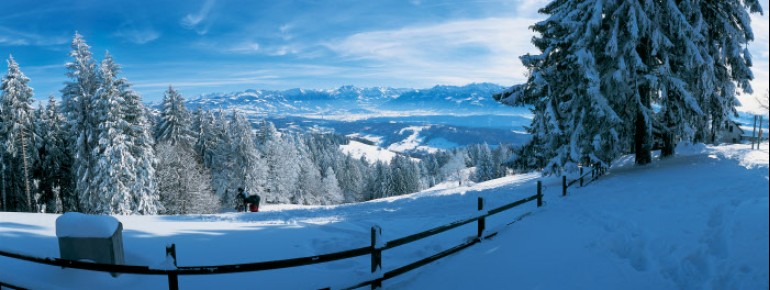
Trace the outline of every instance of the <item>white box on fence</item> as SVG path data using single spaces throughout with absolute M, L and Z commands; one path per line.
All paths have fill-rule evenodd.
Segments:
M 86 260 L 106 264 L 124 264 L 124 253 L 122 237 L 122 225 L 118 220 L 113 217 L 105 215 L 89 215 L 80 213 L 70 212 L 64 214 L 57 218 L 56 223 L 56 234 L 58 239 L 61 258 L 71 260 Z

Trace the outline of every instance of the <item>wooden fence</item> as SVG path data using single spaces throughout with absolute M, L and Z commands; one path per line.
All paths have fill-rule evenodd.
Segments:
M 172 259 L 174 266 L 168 269 L 154 268 L 147 266 L 102 264 L 55 258 L 43 258 L 8 252 L 0 250 L 0 256 L 65 268 L 70 268 L 102 272 L 147 275 L 163 275 L 168 277 L 168 288 L 172 290 L 179 289 L 178 282 L 178 275 L 206 275 L 261 271 L 303 266 L 371 255 L 371 270 L 378 278 L 362 282 L 342 289 L 353 289 L 369 286 L 373 289 L 381 287 L 383 281 L 393 278 L 465 249 L 485 239 L 495 236 L 497 232 L 485 233 L 486 218 L 535 200 L 538 207 L 543 206 L 542 181 L 537 181 L 537 194 L 484 212 L 484 200 L 479 196 L 477 207 L 480 214 L 474 217 L 454 222 L 418 233 L 382 243 L 380 238 L 382 229 L 378 226 L 372 226 L 371 231 L 371 245 L 333 253 L 288 259 L 252 263 L 206 266 L 176 266 L 176 253 L 174 244 L 166 246 L 166 257 Z M 382 252 L 404 245 L 469 224 L 477 222 L 477 231 L 475 237 L 465 242 L 433 255 L 398 268 L 382 273 Z M 605 173 L 604 169 L 598 166 L 593 166 L 591 172 L 583 174 L 582 167 L 580 177 L 568 183 L 565 175 L 562 179 L 562 194 L 566 196 L 567 188 L 579 182 L 583 186 L 583 179 L 590 175 L 589 183 Z M 0 282 L 0 288 L 25 289 L 20 287 Z

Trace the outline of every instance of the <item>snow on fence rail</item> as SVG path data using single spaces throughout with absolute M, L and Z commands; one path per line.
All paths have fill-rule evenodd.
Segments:
M 338 252 L 313 256 L 261 262 L 238 264 L 207 266 L 176 266 L 176 259 L 175 244 L 166 247 L 166 258 L 172 264 L 161 267 L 155 267 L 132 265 L 103 264 L 55 258 L 44 258 L 24 255 L 0 250 L 0 256 L 4 256 L 36 263 L 68 268 L 105 272 L 146 275 L 163 275 L 168 276 L 168 288 L 174 290 L 178 289 L 178 275 L 198 275 L 221 274 L 270 270 L 310 265 L 363 256 L 371 255 L 371 272 L 377 274 L 382 270 L 382 251 L 404 245 L 472 223 L 477 221 L 477 233 L 476 237 L 446 250 L 404 266 L 383 273 L 377 278 L 359 283 L 343 289 L 355 289 L 370 285 L 372 289 L 381 287 L 383 281 L 393 278 L 469 247 L 485 239 L 495 236 L 497 231 L 484 235 L 486 218 L 532 201 L 537 201 L 537 208 L 543 205 L 542 181 L 538 181 L 536 194 L 488 211 L 475 217 L 457 221 L 415 234 L 396 239 L 383 243 L 378 238 L 382 232 L 379 226 L 372 226 L 371 231 L 371 245 Z M 563 195 L 567 195 L 565 189 L 579 181 L 583 185 L 583 178 L 591 174 L 589 183 L 605 173 L 605 169 L 594 165 L 590 173 L 582 174 L 576 179 L 567 184 L 566 176 L 563 176 Z M 0 288 L 25 289 L 16 286 L 0 282 Z M 478 202 L 479 213 L 483 211 L 483 198 L 479 197 Z

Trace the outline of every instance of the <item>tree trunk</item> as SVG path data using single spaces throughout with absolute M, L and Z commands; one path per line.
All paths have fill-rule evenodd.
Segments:
M 667 113 L 665 116 L 665 126 L 663 129 L 664 132 L 662 134 L 663 147 L 661 149 L 661 158 L 665 158 L 673 156 L 675 152 L 675 148 L 676 144 L 675 145 L 674 134 L 670 131 L 673 126 L 671 118 Z
M 634 139 L 635 143 L 635 164 L 640 165 L 644 165 L 650 163 L 652 159 L 651 151 L 652 147 L 650 130 L 643 110 L 648 107 L 640 106 L 637 111 L 635 121 L 635 135 Z M 644 103 L 645 98 L 649 103 L 648 94 L 649 88 L 645 87 L 640 87 L 640 94 Z
M 669 133 L 664 133 L 663 136 L 663 146 L 661 149 L 661 158 L 665 158 L 673 156 L 675 152 L 675 146 L 676 146 L 674 141 L 673 134 Z
M 642 82 L 637 86 L 639 99 L 637 106 L 635 121 L 635 133 L 634 137 L 635 149 L 635 165 L 644 165 L 650 163 L 652 158 L 651 154 L 652 146 L 651 130 L 650 125 L 652 121 L 647 119 L 652 117 L 646 113 L 651 113 L 650 106 L 650 101 L 652 88 L 650 87 L 649 83 L 643 80 L 643 76 L 637 75 L 637 83 Z M 649 39 L 643 39 L 636 49 L 639 55 L 648 67 L 652 65 L 650 53 Z
M 6 186 L 5 163 L 3 159 L 2 165 L 0 168 L 0 173 L 2 178 L 0 181 L 1 182 L 0 187 L 0 191 L 2 191 L 2 206 L 3 206 L 2 210 L 7 212 L 8 210 L 7 204 L 6 187 Z M 1 152 L 0 152 L 1 155 L 3 153 Z
M 21 141 L 22 159 L 23 163 L 24 179 L 25 191 L 26 199 L 27 211 L 34 212 L 32 206 L 30 189 L 29 178 L 28 174 L 29 170 L 26 151 L 25 136 L 23 130 L 20 134 Z

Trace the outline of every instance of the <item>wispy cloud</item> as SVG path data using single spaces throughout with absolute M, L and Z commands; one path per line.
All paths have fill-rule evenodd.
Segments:
M 69 39 L 65 37 L 50 36 L 46 36 L 34 33 L 20 31 L 1 26 L 0 27 L 0 45 L 15 46 L 46 46 L 59 45 L 68 43 Z
M 198 34 L 203 35 L 207 33 L 209 26 L 205 24 L 201 25 L 209 16 L 214 5 L 216 1 L 214 0 L 206 0 L 201 8 L 197 13 L 193 14 L 188 14 L 181 19 L 180 23 L 183 27 L 188 29 L 195 30 Z
M 488 19 L 455 21 L 432 25 L 406 27 L 401 29 L 366 32 L 352 35 L 339 41 L 327 43 L 327 47 L 341 56 L 353 60 L 368 61 L 377 66 L 383 73 L 402 77 L 406 75 L 429 82 L 432 80 L 439 83 L 462 84 L 475 81 L 494 81 L 509 84 L 516 80 L 523 80 L 524 69 L 517 56 L 536 51 L 530 40 L 533 35 L 527 28 L 536 20 L 526 19 L 486 18 Z
M 161 33 L 151 28 L 138 29 L 131 27 L 126 28 L 122 28 L 114 33 L 113 35 L 120 38 L 124 39 L 126 41 L 137 44 L 144 44 L 153 41 L 157 39 L 161 36 Z
M 769 113 L 759 108 L 756 98 L 764 95 L 770 86 L 768 82 L 770 78 L 770 23 L 767 11 L 768 11 L 767 2 L 763 3 L 764 15 L 752 14 L 752 27 L 755 38 L 754 42 L 748 44 L 749 49 L 752 54 L 753 62 L 752 73 L 753 71 L 755 79 L 752 82 L 753 94 L 745 94 L 736 96 L 742 104 L 740 110 L 764 114 Z

